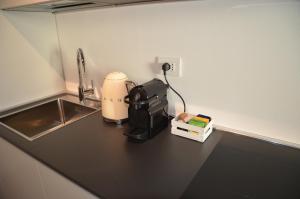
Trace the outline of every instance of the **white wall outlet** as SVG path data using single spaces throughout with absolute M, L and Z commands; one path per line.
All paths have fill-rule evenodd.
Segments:
M 182 77 L 182 61 L 180 57 L 158 57 L 157 60 L 158 63 L 161 68 L 161 65 L 165 63 L 169 63 L 171 66 L 170 70 L 165 73 L 169 76 L 178 77 Z M 163 74 L 163 72 L 164 71 L 160 70 L 160 74 Z

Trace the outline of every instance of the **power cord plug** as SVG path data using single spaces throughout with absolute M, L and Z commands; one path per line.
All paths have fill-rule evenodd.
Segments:
M 169 63 L 165 63 L 162 65 L 162 69 L 164 73 L 164 75 L 166 75 L 166 71 L 170 70 L 171 67 Z
M 168 81 L 166 76 L 166 72 L 170 70 L 171 69 L 171 65 L 168 63 L 164 63 L 162 66 L 163 74 L 164 72 L 164 77 L 168 87 L 182 100 L 184 107 L 184 112 L 186 112 L 186 105 L 184 100 L 182 96 L 170 85 Z

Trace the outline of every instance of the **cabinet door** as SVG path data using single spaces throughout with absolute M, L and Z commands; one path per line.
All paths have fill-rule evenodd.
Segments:
M 0 199 L 70 199 L 98 199 L 98 198 L 59 174 L 28 155 L 6 141 L 1 138 L 0 139 Z
M 6 141 L 0 138 L 0 198 L 3 199 L 45 199 L 45 194 L 43 190 L 40 177 L 38 171 L 38 165 L 36 161 L 32 158 Z
M 46 166 L 40 163 L 39 164 L 39 169 L 45 190 L 47 198 L 48 199 L 69 199 L 67 198 L 74 199 L 98 199 L 98 198 L 72 182 Z

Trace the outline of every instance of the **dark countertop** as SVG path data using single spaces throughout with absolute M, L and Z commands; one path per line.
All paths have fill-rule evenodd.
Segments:
M 282 145 L 272 143 L 244 136 L 228 133 L 224 133 L 220 141 L 196 175 L 193 180 L 184 193 L 181 198 L 194 199 L 202 198 L 207 199 L 223 198 L 234 199 L 300 199 L 300 150 Z
M 279 199 L 283 198 L 298 199 L 300 195 L 300 150 L 247 137 L 216 130 L 209 136 L 205 143 L 201 143 L 176 136 L 170 133 L 170 126 L 152 139 L 144 143 L 130 143 L 122 133 L 127 130 L 127 125 L 117 126 L 103 122 L 101 112 L 97 112 L 31 142 L 0 125 L 0 136 L 14 145 L 85 189 L 102 198 L 112 199 L 117 198 L 189 198 L 248 198 L 255 199 L 274 198 Z
M 197 173 L 200 168 L 221 138 L 224 132 L 215 130 L 204 144 L 176 136 L 170 133 L 170 126 L 152 139 L 144 143 L 134 143 L 128 142 L 127 138 L 122 134 L 127 127 L 126 125 L 120 127 L 110 124 L 105 123 L 102 119 L 100 111 L 93 114 L 67 126 L 31 142 L 23 138 L 0 125 L 0 136 L 30 155 L 82 187 L 96 195 L 102 198 L 180 198 Z

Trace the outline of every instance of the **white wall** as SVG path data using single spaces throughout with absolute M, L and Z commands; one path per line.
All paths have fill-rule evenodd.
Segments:
M 101 85 L 105 74 L 114 70 L 123 71 L 132 79 L 141 83 L 149 80 L 156 76 L 153 72 L 156 56 L 180 56 L 183 60 L 184 69 L 182 78 L 170 78 L 170 83 L 182 93 L 188 104 L 188 111 L 206 113 L 213 116 L 216 124 L 227 127 L 300 144 L 300 88 L 300 1 L 274 0 L 257 1 L 241 0 L 209 0 L 205 1 L 195 1 L 110 8 L 57 14 L 58 29 L 63 55 L 63 60 L 67 86 L 69 90 L 76 91 L 78 82 L 75 58 L 77 48 L 82 46 L 87 58 L 90 75 L 97 82 L 97 86 Z M 174 107 L 174 102 L 181 102 L 172 94 L 169 99 Z
M 10 107 L 60 92 L 65 89 L 59 48 L 56 29 L 55 16 L 48 13 L 34 13 L 8 12 L 0 11 L 0 96 L 0 111 Z

